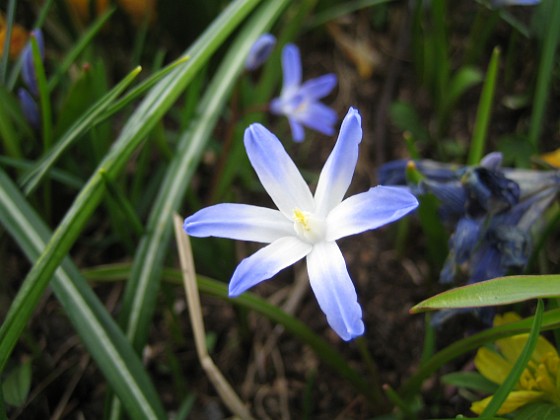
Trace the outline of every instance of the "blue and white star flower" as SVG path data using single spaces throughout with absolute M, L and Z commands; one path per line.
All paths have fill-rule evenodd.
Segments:
M 358 146 L 362 139 L 361 118 L 357 110 L 351 108 L 343 121 L 338 139 L 320 175 L 314 196 L 277 137 L 260 124 L 253 124 L 245 130 L 244 142 L 249 159 L 261 182 L 279 210 L 241 204 L 218 204 L 199 211 L 185 220 L 184 229 L 189 235 L 200 237 L 212 236 L 267 243 L 268 245 L 241 261 L 234 273 L 229 286 L 229 296 L 236 296 L 305 257 L 311 286 L 329 324 L 343 340 L 349 340 L 364 333 L 362 310 L 357 301 L 357 295 L 341 252 L 335 241 L 344 237 L 380 227 L 402 217 L 417 207 L 417 199 L 406 190 L 398 187 L 374 187 L 365 192 L 343 199 L 352 179 L 358 157 Z
M 283 85 L 280 97 L 273 99 L 270 105 L 271 112 L 280 115 L 285 115 L 288 119 L 291 128 L 293 140 L 297 142 L 303 142 L 305 135 L 303 125 L 326 135 L 334 135 L 334 126 L 338 118 L 336 112 L 331 108 L 318 101 L 329 94 L 335 88 L 337 81 L 336 75 L 328 74 L 309 80 L 302 84 L 302 68 L 299 48 L 293 44 L 288 44 L 283 48 L 282 55 Z

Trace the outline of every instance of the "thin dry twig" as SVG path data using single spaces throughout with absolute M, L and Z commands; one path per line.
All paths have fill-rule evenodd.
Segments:
M 206 335 L 203 321 L 199 294 L 196 282 L 196 275 L 190 242 L 188 235 L 182 230 L 182 220 L 176 213 L 174 216 L 174 223 L 175 233 L 189 312 L 192 327 L 194 336 L 197 355 L 203 368 L 225 405 L 236 415 L 243 419 L 251 419 L 253 418 L 248 410 L 211 358 L 206 349 Z

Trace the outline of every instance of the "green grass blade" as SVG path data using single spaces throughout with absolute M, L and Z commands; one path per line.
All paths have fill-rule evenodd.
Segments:
M 181 138 L 175 158 L 171 162 L 157 198 L 151 212 L 146 230 L 149 234 L 143 238 L 135 256 L 132 274 L 126 288 L 121 315 L 122 324 L 127 336 L 133 343 L 134 347 L 139 351 L 144 345 L 148 328 L 154 309 L 161 270 L 172 230 L 172 216 L 180 204 L 193 174 L 197 167 L 205 145 L 215 126 L 235 81 L 243 68 L 246 56 L 255 39 L 269 27 L 282 9 L 288 2 L 284 0 L 271 3 L 262 8 L 247 24 L 230 49 L 230 53 L 225 57 L 212 82 L 201 101 L 191 127 Z
M 115 100 L 132 82 L 142 70 L 138 67 L 131 72 L 118 84 L 87 110 L 61 137 L 54 147 L 47 151 L 37 163 L 34 168 L 22 177 L 20 184 L 24 189 L 25 196 L 31 194 L 38 186 L 48 172 L 67 149 L 83 134 L 92 127 L 99 118 Z
M 75 190 L 79 190 L 83 187 L 84 183 L 81 179 L 63 170 L 58 170 L 56 168 L 50 171 L 49 176 L 54 180 Z M 0 155 L 0 164 L 20 170 L 23 172 L 31 170 L 34 166 L 36 162 L 27 160 L 10 158 L 10 157 Z
M 418 313 L 430 310 L 493 306 L 510 304 L 538 298 L 560 297 L 560 275 L 535 275 L 529 276 L 522 275 L 498 278 L 452 289 L 436 295 L 417 304 L 409 312 Z
M 123 334 L 89 286 L 74 264 L 67 257 L 63 262 L 61 268 L 57 270 L 51 284 L 52 288 L 77 332 L 112 388 L 120 398 L 132 418 L 164 418 L 164 412 L 154 387 L 144 369 L 142 364 Z M 51 235 L 50 231 L 4 172 L 0 171 L 0 215 L 5 227 L 17 242 L 30 261 L 34 261 L 39 257 Z
M 230 4 L 186 53 L 193 58 L 179 67 L 156 85 L 149 93 L 126 123 L 115 143 L 79 194 L 50 239 L 42 254 L 36 261 L 13 301 L 0 330 L 0 371 L 3 370 L 11 352 L 52 276 L 99 204 L 105 192 L 105 183 L 103 175 L 113 179 L 118 175 L 142 141 L 173 104 L 197 72 L 242 20 L 257 4 L 258 0 L 244 0 Z
M 179 65 L 187 61 L 190 57 L 186 56 L 187 57 L 181 57 L 157 72 L 148 77 L 136 86 L 132 88 L 121 98 L 111 103 L 104 113 L 95 122 L 95 124 L 100 123 L 131 103 L 145 93 L 159 81 L 173 70 Z
M 497 46 L 493 51 L 488 68 L 479 103 L 470 148 L 467 164 L 472 165 L 478 164 L 483 156 L 491 113 L 497 78 L 500 53 L 500 50 Z
M 483 418 L 495 416 L 511 391 L 513 390 L 531 357 L 536 346 L 539 335 L 544 306 L 542 300 L 539 300 L 529 335 L 521 353 L 507 377 L 495 393 L 488 405 L 480 416 Z
M 554 62 L 556 50 L 560 39 L 560 1 L 552 1 L 543 5 L 551 8 L 546 26 L 544 42 L 541 53 L 537 78 L 536 91 L 534 97 L 529 133 L 529 140 L 536 150 L 542 130 L 546 105 L 551 88 L 551 83 L 554 67 Z

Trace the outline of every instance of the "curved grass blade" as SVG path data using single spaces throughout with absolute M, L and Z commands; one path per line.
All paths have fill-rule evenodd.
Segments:
M 66 257 L 50 283 L 54 293 L 64 308 L 66 313 L 83 342 L 111 387 L 117 394 L 132 418 L 165 418 L 164 410 L 154 387 L 144 369 L 142 363 L 116 324 L 71 260 Z M 50 231 L 4 172 L 0 170 L 0 215 L 4 225 L 31 262 L 39 257 L 51 235 Z
M 560 36 L 560 1 L 554 1 L 542 5 L 551 8 L 545 27 L 545 36 L 540 59 L 537 80 L 532 108 L 532 112 L 529 133 L 529 141 L 533 145 L 535 150 L 538 150 L 539 138 L 542 132 L 543 122 L 547 102 L 551 89 L 551 83 L 554 71 L 556 52 Z
M 477 112 L 467 163 L 470 165 L 475 165 L 479 163 L 483 155 L 491 113 L 497 78 L 500 53 L 500 49 L 495 47 L 491 57 L 482 90 Z
M 48 172 L 60 157 L 72 144 L 76 140 L 96 123 L 99 116 L 105 112 L 110 105 L 114 103 L 115 99 L 128 87 L 140 72 L 141 68 L 137 67 L 112 89 L 87 110 L 66 132 L 57 143 L 40 158 L 33 169 L 25 174 L 21 179 L 20 184 L 23 188 L 25 195 L 30 195 L 38 186 Z
M 452 289 L 436 295 L 421 302 L 409 310 L 411 314 L 432 310 L 477 307 L 503 305 L 525 301 L 530 299 L 560 297 L 560 275 L 535 275 L 529 276 L 521 275 L 504 277 L 494 279 Z
M 0 371 L 3 370 L 10 354 L 53 274 L 64 258 L 99 204 L 105 192 L 105 182 L 104 177 L 113 178 L 117 176 L 128 161 L 131 155 L 172 105 L 188 84 L 209 58 L 241 21 L 255 6 L 258 0 L 244 0 L 231 3 L 209 27 L 193 46 L 184 54 L 192 56 L 191 60 L 178 67 L 152 89 L 126 123 L 115 143 L 81 191 L 57 228 L 48 243 L 28 274 L 12 303 L 0 330 Z
M 146 92 L 160 80 L 181 64 L 185 62 L 189 59 L 189 56 L 183 56 L 168 65 L 162 69 L 151 75 L 136 86 L 132 88 L 121 98 L 115 101 L 109 105 L 105 112 L 101 114 L 95 122 L 97 124 L 105 120 L 126 106 Z

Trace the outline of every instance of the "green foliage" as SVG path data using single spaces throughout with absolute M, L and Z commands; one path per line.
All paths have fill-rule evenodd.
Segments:
M 373 45 L 384 57 L 410 65 L 417 77 L 386 103 L 391 120 L 406 143 L 390 145 L 392 155 L 406 148 L 414 160 L 427 157 L 476 165 L 486 152 L 499 148 L 507 165 L 529 167 L 544 144 L 543 132 L 556 134 L 557 116 L 549 103 L 558 85 L 557 45 L 560 38 L 560 2 L 543 0 L 531 22 L 517 9 L 491 9 L 485 0 L 466 6 L 443 0 L 400 2 L 389 0 L 223 1 L 157 2 L 158 23 L 134 23 L 119 1 L 93 14 L 94 19 L 76 22 L 63 2 L 45 1 L 26 11 L 13 0 L 6 2 L 3 25 L 8 35 L 20 17 L 46 33 L 47 55 L 42 60 L 36 40 L 30 40 L 38 87 L 37 103 L 42 123 L 38 129 L 29 124 L 17 98 L 23 60 L 0 57 L 0 262 L 9 279 L 0 289 L 1 301 L 6 305 L 0 329 L 0 419 L 30 404 L 41 371 L 41 360 L 22 355 L 27 347 L 37 346 L 34 326 L 43 322 L 45 303 L 53 298 L 92 361 L 106 395 L 105 418 L 189 418 L 201 402 L 200 367 L 183 366 L 182 355 L 195 352 L 192 337 L 183 335 L 185 321 L 176 309 L 185 299 L 176 293 L 181 283 L 171 239 L 173 213 L 191 211 L 207 205 L 262 193 L 245 154 L 242 136 L 247 125 L 256 122 L 275 124 L 287 133 L 288 123 L 268 116 L 268 104 L 281 88 L 281 47 L 289 42 L 334 46 L 328 35 L 329 24 L 353 31 L 351 39 Z M 439 331 L 425 317 L 424 344 L 416 370 L 396 388 L 378 386 L 385 379 L 376 366 L 377 347 L 391 348 L 393 343 L 379 342 L 378 327 L 369 327 L 363 339 L 344 345 L 314 332 L 311 326 L 274 302 L 277 296 L 266 299 L 249 292 L 231 301 L 225 282 L 245 252 L 234 243 L 212 239 L 193 241 L 198 271 L 216 279 L 197 274 L 198 288 L 206 298 L 236 312 L 237 318 L 225 320 L 230 331 L 215 325 L 206 338 L 210 353 L 234 348 L 250 357 L 261 349 L 248 341 L 256 333 L 249 314 L 268 321 L 293 341 L 312 362 L 301 378 L 301 418 L 313 418 L 321 406 L 323 364 L 341 387 L 349 386 L 356 399 L 344 409 L 363 404 L 364 416 L 382 414 L 387 418 L 411 418 L 438 412 L 424 402 L 425 380 L 438 374 L 445 365 L 463 363 L 477 348 L 509 335 L 529 334 L 526 348 L 507 381 L 498 388 L 476 372 L 454 372 L 441 376 L 441 381 L 473 396 L 473 391 L 496 395 L 485 415 L 492 416 L 516 384 L 541 330 L 560 331 L 560 311 L 555 309 L 560 291 L 560 274 L 546 274 L 503 277 L 443 292 L 414 305 L 411 312 L 521 304 L 534 299 L 549 299 L 546 312 L 539 301 L 536 316 L 479 332 L 439 347 Z M 440 202 L 432 195 L 421 198 L 416 220 L 411 218 L 399 226 L 397 259 L 415 277 L 437 277 L 447 253 L 449 234 L 437 211 Z M 346 63 L 339 48 L 319 56 L 304 56 L 304 62 L 338 74 L 341 97 L 336 109 L 375 100 L 343 72 L 353 72 L 349 64 L 330 69 L 331 62 Z M 278 44 L 264 67 L 251 75 L 244 71 L 245 58 L 257 37 L 268 30 L 277 35 Z M 539 402 L 514 412 L 515 419 L 560 417 L 558 407 Z M 409 57 L 392 57 L 393 23 L 401 22 L 411 45 Z M 371 175 L 371 113 L 362 112 L 365 130 L 363 172 Z M 156 347 L 165 356 L 153 365 L 144 357 L 152 347 L 150 339 L 160 322 L 164 327 Z M 300 160 L 308 159 L 320 149 L 311 144 L 285 146 Z M 354 24 L 361 17 L 380 34 L 372 43 Z M 545 274 L 557 263 L 535 254 L 533 267 Z M 24 279 L 11 279 L 9 265 L 14 259 L 20 271 L 30 267 Z M 433 281 L 414 284 L 420 298 L 432 293 Z M 418 185 L 423 174 L 409 167 L 407 184 Z M 538 57 L 521 69 L 529 48 Z M 305 177 L 315 184 L 318 174 L 302 169 Z M 3 34 L 3 50 L 7 52 L 11 37 Z M 456 27 L 457 14 L 470 11 L 458 20 L 469 27 Z M 368 277 L 370 269 L 351 267 L 358 272 Z M 383 251 L 379 261 L 384 264 L 390 252 Z M 405 255 L 412 247 L 422 255 Z M 550 238 L 558 224 L 549 223 Z M 104 287 L 113 287 L 107 301 Z M 293 374 L 289 359 L 285 375 Z M 409 241 L 416 230 L 422 237 Z M 542 238 L 537 250 L 546 250 Z M 162 390 L 162 371 L 167 382 Z
M 546 403 L 535 403 L 526 406 L 516 411 L 513 415 L 514 420 L 528 420 L 533 419 L 552 420 L 558 418 L 560 415 L 560 408 L 554 405 Z

